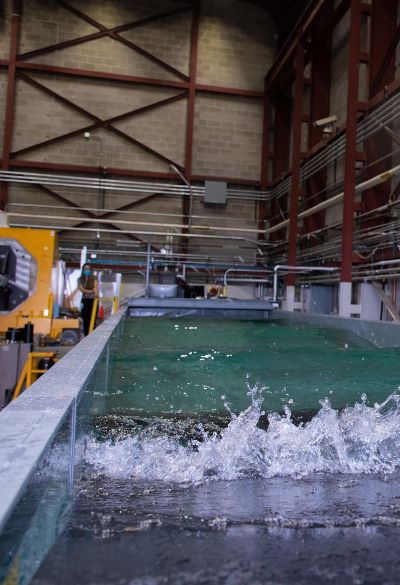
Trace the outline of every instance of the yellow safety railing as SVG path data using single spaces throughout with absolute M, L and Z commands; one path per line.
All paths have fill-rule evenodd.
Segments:
M 55 358 L 56 354 L 53 352 L 30 352 L 28 356 L 15 388 L 12 396 L 12 400 L 18 397 L 21 392 L 24 385 L 26 389 L 35 382 L 39 374 L 47 373 L 48 369 L 38 369 L 36 361 L 42 358 L 51 358 L 55 361 L 58 361 Z
M 118 296 L 114 296 L 113 298 L 112 313 L 113 314 L 115 314 L 117 311 L 119 307 L 119 298 Z
M 51 318 L 53 317 L 53 310 L 54 302 L 54 298 L 52 293 L 49 293 L 48 302 L 48 317 Z
M 89 334 L 92 332 L 95 326 L 96 317 L 97 317 L 98 302 L 98 298 L 95 298 L 93 304 L 92 310 L 90 323 L 89 326 Z

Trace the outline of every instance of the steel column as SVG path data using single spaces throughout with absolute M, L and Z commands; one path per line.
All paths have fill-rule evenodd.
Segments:
M 84 108 L 55 92 L 46 86 L 27 76 L 20 74 L 26 82 L 59 101 L 68 107 L 91 119 L 95 124 L 105 122 Z M 166 157 L 159 152 L 151 148 L 127 134 L 116 128 L 108 123 L 105 123 L 104 128 L 109 131 L 151 155 L 168 164 L 176 165 L 176 162 Z M 35 146 L 24 149 L 18 152 L 20 153 L 39 147 L 36 144 Z
M 301 39 L 297 43 L 296 56 L 296 72 L 294 93 L 293 130 L 292 157 L 292 167 L 289 226 L 288 264 L 294 266 L 297 261 L 298 210 L 298 200 L 301 192 L 300 181 L 301 147 L 303 114 L 302 116 L 303 100 L 304 78 L 304 45 Z M 288 275 L 288 285 L 294 285 L 294 275 Z
M 187 96 L 187 92 L 183 92 L 173 96 L 153 103 L 110 118 L 103 120 L 94 123 L 67 133 L 40 142 L 11 153 L 12 157 L 17 157 L 42 147 L 49 146 L 77 136 L 82 136 L 86 132 L 91 132 L 100 128 L 109 129 L 111 124 L 122 121 L 129 118 L 135 117 L 151 110 L 179 101 Z M 20 77 L 29 83 L 32 80 L 23 74 L 19 74 Z M 83 114 L 88 115 L 86 111 Z M 68 102 L 66 105 L 70 105 Z
M 353 244 L 353 228 L 354 196 L 356 181 L 357 146 L 356 142 L 359 95 L 359 78 L 362 2 L 361 0 L 351 0 L 349 44 L 348 84 L 347 95 L 347 121 L 346 142 L 345 175 L 343 209 L 342 243 L 341 250 L 341 283 L 351 283 L 352 279 Z
M 289 165 L 290 144 L 291 122 L 291 102 L 287 96 L 283 94 L 274 95 L 274 144 L 273 149 L 274 153 L 273 162 L 273 182 L 278 180 L 288 173 Z M 271 203 L 271 218 L 279 218 L 275 220 L 270 224 L 279 223 L 283 218 L 281 213 L 287 209 L 287 197 L 285 196 L 278 201 L 274 198 Z M 286 238 L 285 230 L 273 233 L 270 237 L 274 241 Z
M 186 76 L 167 63 L 118 34 L 120 31 L 124 31 L 167 16 L 189 10 L 189 7 L 182 8 L 152 17 L 110 29 L 93 19 L 89 17 L 84 13 L 69 4 L 63 0 L 58 0 L 58 3 L 81 19 L 99 30 L 101 34 L 95 35 L 88 35 L 55 44 L 21 55 L 23 59 L 31 58 L 43 54 L 93 40 L 105 35 L 127 46 L 134 51 L 155 63 L 162 68 L 183 79 L 187 80 Z
M 375 0 L 372 5 L 370 61 L 368 94 L 371 98 L 393 81 L 395 74 L 395 50 L 400 37 L 400 26 L 396 27 L 397 17 L 397 0 L 387 0 L 383 3 Z M 366 141 L 366 159 L 368 164 L 381 159 L 391 152 L 393 143 L 391 138 L 383 129 L 378 136 L 374 136 Z M 369 211 L 387 203 L 391 191 L 390 184 L 386 183 L 366 191 L 363 195 L 363 211 Z M 367 170 L 366 179 L 383 172 L 387 169 L 387 165 L 392 166 L 391 159 L 386 159 Z M 385 220 L 383 215 L 369 218 L 361 222 L 364 227 L 377 225 Z
M 18 60 L 16 64 L 17 70 L 22 71 L 26 70 L 57 74 L 71 77 L 113 81 L 123 83 L 159 87 L 164 87 L 185 89 L 189 89 L 189 82 L 176 80 L 150 78 L 102 71 L 81 69 L 59 66 L 36 63 Z M 261 100 L 265 96 L 262 91 L 244 89 L 225 86 L 220 86 L 205 84 L 196 84 L 196 91 L 201 92 L 215 94 L 220 94 L 230 96 L 237 96 L 257 99 Z M 0 58 L 0 67 L 8 67 L 9 61 Z
M 290 142 L 291 122 L 291 102 L 288 96 L 282 93 L 274 96 L 275 110 L 275 121 L 274 125 L 275 129 L 274 140 L 273 178 L 273 181 L 279 180 L 288 173 L 289 167 Z
M 283 46 L 266 77 L 266 84 L 267 88 L 271 88 L 276 81 L 283 70 L 290 62 L 293 56 L 297 55 L 298 47 L 298 42 L 308 30 L 324 4 L 326 0 L 313 0 L 307 7 L 297 25 Z
M 263 133 L 262 140 L 261 163 L 260 182 L 262 191 L 265 191 L 268 187 L 269 179 L 268 181 L 269 161 L 273 161 L 273 156 L 270 149 L 271 121 L 271 111 L 270 100 L 265 88 L 265 94 L 263 108 Z M 267 205 L 265 201 L 260 201 L 258 207 L 258 230 L 265 230 L 265 222 L 267 210 Z M 258 240 L 264 240 L 265 237 L 263 233 L 259 233 Z
M 326 33 L 326 23 L 333 21 L 333 0 L 327 0 L 326 4 L 321 11 L 312 32 L 311 45 L 310 123 L 309 128 L 309 141 L 308 145 L 310 150 L 323 139 L 322 129 L 314 125 L 315 121 L 329 116 L 330 110 L 331 64 L 332 57 L 331 55 L 332 33 Z M 323 200 L 324 196 L 319 194 L 326 186 L 327 174 L 325 169 L 313 175 L 306 183 L 306 206 L 310 207 Z M 325 220 L 325 211 L 322 211 L 304 220 L 305 233 L 323 227 Z M 314 238 L 312 244 L 318 241 Z
M 191 34 L 190 56 L 189 75 L 189 90 L 187 110 L 186 137 L 185 151 L 184 172 L 187 180 L 190 184 L 192 180 L 193 139 L 194 129 L 195 106 L 198 45 L 200 16 L 200 3 L 196 2 L 193 10 Z M 192 195 L 190 199 L 184 195 L 182 203 L 182 223 L 187 226 L 189 216 L 191 212 Z M 188 248 L 188 239 L 183 237 L 181 246 L 182 253 L 186 253 Z M 187 233 L 188 229 L 183 229 L 183 233 Z
M 13 0 L 13 8 L 11 24 L 11 32 L 9 56 L 8 67 L 7 92 L 5 114 L 3 151 L 2 156 L 2 162 L 1 166 L 2 170 L 9 170 L 10 166 L 10 155 L 11 151 L 14 125 L 15 105 L 16 79 L 16 62 L 19 42 L 21 11 L 21 4 L 19 0 Z M 0 183 L 0 210 L 4 210 L 7 204 L 8 198 L 8 183 Z
M 330 110 L 331 67 L 331 51 L 332 33 L 325 34 L 324 29 L 327 21 L 331 21 L 333 14 L 333 0 L 328 0 L 318 19 L 317 27 L 313 31 L 311 45 L 311 76 L 310 99 L 310 120 L 309 147 L 310 149 L 322 139 L 322 130 L 312 124 L 317 120 L 329 116 Z
M 67 208 L 77 209 L 91 220 L 89 223 L 95 223 L 97 219 L 101 218 L 102 219 L 113 216 L 114 214 L 109 212 L 97 215 L 87 210 L 80 208 L 82 207 L 54 191 L 43 185 L 37 184 L 36 187 L 39 188 L 51 197 L 59 201 L 67 206 Z M 131 204 L 125 205 L 115 211 L 121 211 L 132 207 L 136 204 L 154 196 L 150 196 L 142 199 Z M 143 243 L 143 240 L 131 234 L 125 234 L 131 239 Z M 122 229 L 117 226 L 118 225 L 113 224 L 111 219 L 110 223 L 105 225 L 118 230 Z M 73 227 L 78 227 L 87 224 L 89 220 L 86 220 Z M 59 230 L 58 232 L 59 236 L 64 230 Z
M 187 113 L 186 139 L 185 158 L 184 169 L 186 178 L 190 181 L 192 173 L 193 134 L 194 126 L 195 103 L 196 89 L 197 62 L 199 30 L 200 10 L 200 6 L 198 1 L 194 7 L 192 22 L 190 56 L 189 81 L 189 89 Z
M 395 51 L 400 38 L 400 26 L 396 27 L 397 17 L 397 0 L 374 0 L 372 4 L 371 43 L 370 84 L 370 99 L 387 85 L 393 81 L 395 74 Z M 387 42 L 391 39 L 390 43 Z

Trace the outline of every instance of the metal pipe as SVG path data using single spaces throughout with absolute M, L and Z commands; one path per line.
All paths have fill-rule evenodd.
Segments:
M 247 278 L 249 279 L 243 278 L 234 278 L 229 281 L 231 282 L 235 282 L 252 283 L 256 283 L 269 284 L 271 281 L 267 279 L 263 279 Z
M 170 236 L 171 232 L 142 231 L 118 229 L 115 230 L 103 228 L 86 228 L 75 226 L 52 225 L 34 224 L 25 224 L 12 222 L 12 227 L 27 227 L 41 229 L 50 229 L 66 231 L 80 231 L 93 232 L 117 234 L 117 235 L 126 234 L 130 234 L 136 236 L 140 235 L 145 236 Z M 188 238 L 200 238 L 224 240 L 243 241 L 248 242 L 247 238 L 239 236 L 232 236 L 208 234 L 193 234 L 183 233 L 181 234 L 176 234 L 177 237 Z M 94 218 L 89 220 L 94 223 L 97 219 Z
M 193 197 L 204 197 L 205 188 L 204 185 L 190 186 L 190 190 L 187 185 L 172 185 L 168 183 L 163 183 L 136 181 L 129 181 L 110 179 L 102 179 L 102 188 L 133 193 L 143 194 L 144 193 L 175 196 L 190 195 L 190 191 Z M 88 176 L 83 176 L 79 177 L 67 175 L 58 175 L 39 173 L 31 173 L 16 171 L 0 171 L 0 182 L 11 182 L 38 185 L 38 183 L 66 187 L 74 187 L 88 189 L 98 189 L 99 185 L 99 179 Z M 267 201 L 271 198 L 271 194 L 267 191 L 261 191 L 252 189 L 240 188 L 227 188 L 227 197 L 234 199 L 246 199 Z
M 150 273 L 151 253 L 151 246 L 150 242 L 148 242 L 147 247 L 147 256 L 146 265 L 145 286 L 145 296 L 148 297 L 149 295 L 149 287 Z
M 394 94 L 378 107 L 376 108 L 359 122 L 357 132 L 357 145 L 381 129 L 384 125 L 390 123 L 400 115 L 399 94 Z M 340 135 L 314 156 L 306 161 L 302 166 L 301 173 L 301 177 L 303 181 L 339 158 L 344 156 L 345 152 L 345 138 L 344 133 Z M 272 197 L 280 196 L 289 191 L 290 185 L 290 175 L 272 189 L 271 193 Z
M 355 194 L 360 193 L 379 184 L 383 183 L 400 174 L 400 164 L 391 169 L 361 183 L 355 187 Z M 335 196 L 312 207 L 298 214 L 298 219 L 303 219 L 317 212 L 337 204 L 343 200 L 344 192 L 341 192 Z M 281 229 L 289 224 L 289 220 L 285 220 L 265 230 L 266 235 L 272 233 Z
M 81 206 L 75 207 L 69 207 L 66 205 L 48 205 L 23 203 L 9 202 L 6 207 L 5 211 L 11 213 L 14 207 L 26 209 L 27 208 L 52 209 L 56 209 L 76 211 L 88 211 L 98 213 L 102 213 L 122 215 L 136 215 L 162 217 L 170 217 L 181 218 L 183 214 L 173 213 L 163 213 L 151 211 L 144 211 L 120 209 L 112 209 L 108 208 L 100 209 L 97 207 L 85 207 Z M 196 219 L 203 219 L 209 221 L 214 221 L 219 218 L 208 215 L 193 215 L 192 217 Z M 241 221 L 241 218 L 229 217 L 230 221 Z
M 170 165 L 170 169 L 178 175 L 188 188 L 190 193 L 189 209 L 188 220 L 188 227 L 189 231 L 192 226 L 192 220 L 193 198 L 193 194 L 192 187 L 190 183 L 181 171 L 174 165 Z
M 283 270 L 291 272 L 301 272 L 306 271 L 308 272 L 315 271 L 332 272 L 337 270 L 337 268 L 331 267 L 326 267 L 316 266 L 312 267 L 308 266 L 302 266 L 280 265 L 276 265 L 273 270 L 274 274 L 273 285 L 273 302 L 277 302 L 278 277 L 278 271 Z
M 109 218 L 105 219 L 93 217 L 95 218 L 88 218 L 91 222 L 108 224 L 111 222 L 117 225 L 133 225 L 168 228 L 190 228 L 189 224 L 185 225 L 169 223 L 163 223 L 126 220 L 111 219 Z M 9 212 L 8 216 L 29 218 L 36 219 L 46 219 L 66 221 L 82 221 L 82 216 L 65 216 L 51 215 L 33 214 L 14 212 Z M 215 230 L 231 232 L 264 233 L 264 230 L 248 228 L 201 225 L 196 226 L 192 226 L 193 229 L 204 230 Z M 178 233 L 177 236 L 182 235 Z
M 243 267 L 241 268 L 230 268 L 225 271 L 223 279 L 223 284 L 225 288 L 227 285 L 227 277 L 228 273 L 232 272 L 236 272 L 257 273 L 272 273 L 272 271 L 270 270 L 264 269 L 266 270 L 258 269 L 247 269 Z

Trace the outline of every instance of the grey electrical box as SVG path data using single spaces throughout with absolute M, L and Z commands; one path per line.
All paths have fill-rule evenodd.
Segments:
M 218 181 L 205 181 L 205 186 L 204 203 L 207 204 L 226 205 L 227 187 L 227 183 Z
M 333 287 L 329 285 L 311 285 L 309 292 L 309 304 L 308 311 L 311 313 L 325 314 L 328 315 L 332 313 L 333 309 Z
M 26 343 L 14 343 L 10 344 L 0 344 L 0 410 L 6 406 L 7 402 L 7 398 L 16 385 L 21 372 L 24 366 L 31 348 L 30 344 Z

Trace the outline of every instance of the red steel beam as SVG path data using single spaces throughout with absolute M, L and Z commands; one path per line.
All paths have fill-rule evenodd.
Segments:
M 289 97 L 282 94 L 278 94 L 275 99 L 275 122 L 274 151 L 273 178 L 275 180 L 280 180 L 282 176 L 287 174 L 289 166 L 290 146 L 291 122 L 291 101 Z
M 33 86 L 50 96 L 53 97 L 65 105 L 76 111 L 88 117 L 97 123 L 103 121 L 97 116 L 96 116 L 85 109 L 47 87 L 27 76 L 23 76 L 24 80 Z M 172 160 L 127 134 L 110 125 L 106 125 L 105 128 L 109 131 L 130 143 L 138 147 L 142 150 L 161 160 L 167 164 L 172 164 L 176 165 L 176 163 Z M 37 145 L 29 149 L 37 148 Z
M 293 70 L 291 66 L 295 54 L 296 42 L 297 36 L 304 37 L 308 31 L 313 25 L 315 19 L 320 17 L 321 11 L 325 6 L 325 0 L 318 4 L 316 0 L 314 0 L 315 11 L 312 4 L 308 6 L 302 18 L 299 22 L 296 28 L 294 28 L 292 34 L 281 49 L 273 66 L 266 76 L 268 87 L 270 90 L 279 80 L 281 87 L 286 87 L 294 82 Z M 350 6 L 350 0 L 342 0 L 333 13 L 332 18 L 325 21 L 322 36 L 329 35 L 343 18 Z M 305 64 L 309 62 L 310 55 L 306 46 L 305 57 Z M 369 10 L 369 5 L 363 5 L 365 11 Z M 305 18 L 308 10 L 310 18 Z M 294 33 L 298 30 L 298 36 Z
M 112 218 L 115 214 L 115 212 L 119 212 L 128 210 L 133 208 L 138 205 L 148 201 L 155 198 L 162 196 L 163 195 L 159 193 L 156 193 L 143 197 L 140 199 L 129 203 L 116 209 L 115 211 L 103 213 L 99 215 L 92 214 L 91 212 L 87 212 L 93 219 L 94 223 L 98 219 L 105 219 L 109 217 Z M 86 219 L 85 221 L 73 225 L 72 228 L 77 228 L 82 226 L 88 223 Z M 59 234 L 65 230 L 62 230 L 58 232 Z
M 52 73 L 71 77 L 104 80 L 124 83 L 158 87 L 157 86 L 172 88 L 189 89 L 189 82 L 184 81 L 166 80 L 106 72 L 65 67 L 36 63 L 31 63 L 27 61 L 17 61 L 17 70 L 30 70 L 47 73 Z M 264 96 L 263 92 L 230 87 L 202 84 L 196 84 L 196 92 L 237 96 L 262 100 Z M 0 59 L 0 67 L 8 67 L 8 60 Z
M 71 173 L 90 174 L 98 175 L 99 171 L 99 166 L 93 166 L 62 163 L 55 163 L 44 161 L 34 161 L 19 159 L 13 159 L 10 165 L 12 169 L 20 168 L 55 171 Z M 114 176 L 156 179 L 176 180 L 176 174 L 171 172 L 157 172 L 141 170 L 135 170 L 123 168 L 107 167 L 107 176 Z M 234 177 L 206 175 L 192 175 L 193 182 L 203 182 L 206 180 L 212 180 L 226 182 L 232 185 L 238 185 L 259 187 L 259 181 Z
M 198 52 L 199 25 L 200 17 L 200 6 L 198 1 L 194 8 L 192 23 L 191 34 L 190 59 L 189 74 L 190 78 L 189 85 L 189 91 L 187 111 L 186 139 L 185 158 L 184 168 L 186 177 L 190 182 L 192 173 L 193 136 L 194 128 L 195 103 L 196 91 L 197 58 Z
M 90 211 L 91 210 L 84 209 L 79 205 L 49 188 L 48 187 L 38 183 L 33 186 L 40 189 L 67 206 L 67 207 L 75 209 L 80 211 L 88 217 L 92 219 L 102 219 L 111 218 L 116 212 L 120 212 L 129 210 L 138 205 L 153 198 L 161 196 L 161 193 L 156 193 L 142 197 L 141 199 L 131 202 L 120 207 L 110 212 L 105 212 L 98 215 Z
M 228 87 L 203 84 L 196 84 L 195 87 L 197 92 L 202 92 L 219 94 L 237 96 L 250 98 L 263 99 L 264 93 L 260 91 L 235 88 Z
M 114 214 L 109 212 L 97 215 L 88 210 L 83 209 L 77 204 L 73 202 L 56 192 L 41 184 L 35 184 L 35 187 L 39 188 L 53 198 L 65 204 L 67 207 L 79 210 L 82 213 L 92 220 L 90 223 L 96 222 L 96 219 L 102 218 L 106 218 Z M 130 204 L 125 205 L 115 211 L 122 211 L 135 206 L 140 202 L 136 201 Z M 126 234 L 129 238 L 143 243 L 142 239 L 132 234 Z M 123 229 L 111 222 L 104 225 L 119 230 Z M 88 221 L 84 221 L 72 227 L 79 227 L 88 223 Z M 65 230 L 59 230 L 57 234 L 61 234 Z M 146 200 L 154 196 L 153 194 L 148 197 L 145 197 Z M 143 202 L 143 199 L 139 200 Z
M 187 82 L 188 78 L 187 75 L 178 70 L 174 67 L 170 65 L 166 62 L 160 59 L 151 53 L 145 50 L 136 44 L 115 33 L 110 33 L 110 37 L 118 41 L 142 56 L 143 56 L 157 65 L 163 69 Z
M 296 73 L 294 95 L 293 130 L 292 157 L 292 174 L 290 204 L 289 227 L 288 260 L 289 265 L 295 265 L 297 260 L 298 213 L 298 201 L 301 190 L 300 183 L 301 148 L 302 132 L 302 117 L 304 81 L 304 43 L 299 38 L 296 50 Z M 288 284 L 293 285 L 295 281 L 294 275 L 288 275 Z
M 107 28 L 77 9 L 71 6 L 66 1 L 58 0 L 59 4 L 96 28 L 100 31 L 96 33 L 58 43 L 29 52 L 20 55 L 19 57 L 23 59 L 27 59 L 58 50 L 88 42 L 106 36 L 108 36 L 128 46 L 132 49 L 155 63 L 161 67 L 182 78 L 187 79 L 185 75 L 158 58 L 123 37 L 119 36 L 119 32 L 125 31 L 171 15 L 188 11 L 189 7 L 180 8 L 172 11 L 137 21 L 111 28 Z
M 331 32 L 326 33 L 326 23 L 332 21 L 334 8 L 332 0 L 327 0 L 316 21 L 312 31 L 311 44 L 310 112 L 309 135 L 309 150 L 322 140 L 322 129 L 315 126 L 314 121 L 330 116 L 331 63 L 332 58 L 331 53 L 332 36 Z M 306 205 L 309 207 L 323 200 L 325 194 L 320 194 L 326 186 L 327 177 L 326 170 L 322 170 L 313 175 L 306 183 Z M 325 210 L 304 219 L 304 228 L 306 233 L 323 227 L 325 220 Z M 314 239 L 313 243 L 318 241 Z
M 298 42 L 308 30 L 324 4 L 326 0 L 313 0 L 308 6 L 297 24 L 282 47 L 273 65 L 266 76 L 265 80 L 267 89 L 271 88 L 281 72 L 297 52 Z
M 16 61 L 19 41 L 21 5 L 18 0 L 13 0 L 13 10 L 11 24 L 11 31 L 9 55 L 6 103 L 5 111 L 4 134 L 2 161 L 1 167 L 3 171 L 9 170 L 10 164 L 10 157 L 14 125 L 15 107 L 16 79 Z M 0 210 L 4 210 L 7 204 L 8 198 L 8 183 L 1 183 L 0 188 Z
M 44 161 L 35 161 L 19 159 L 13 159 L 10 164 L 11 168 L 21 168 L 41 170 L 45 170 L 61 172 L 99 175 L 99 166 L 82 165 L 63 163 L 56 163 Z M 133 177 L 139 178 L 162 179 L 170 180 L 172 179 L 176 179 L 176 175 L 169 172 L 157 172 L 141 170 L 136 170 L 120 168 L 107 167 L 107 175 L 110 176 Z
M 267 189 L 269 183 L 268 178 L 269 162 L 273 160 L 269 146 L 270 145 L 271 125 L 271 108 L 270 99 L 265 89 L 265 93 L 263 105 L 263 133 L 262 138 L 261 161 L 260 178 L 261 190 L 264 191 Z M 260 201 L 258 207 L 258 230 L 265 230 L 265 221 L 267 213 L 267 203 L 264 201 Z M 265 239 L 264 233 L 259 232 L 258 237 L 260 241 Z
M 37 149 L 49 146 L 69 139 L 77 136 L 81 136 L 86 132 L 90 132 L 97 129 L 108 126 L 113 123 L 137 116 L 153 109 L 169 104 L 187 97 L 187 93 L 185 92 L 153 103 L 110 118 L 92 124 L 47 140 L 43 141 L 13 152 L 11 156 L 17 157 Z M 26 76 L 21 77 L 26 80 Z
M 85 78 L 120 82 L 133 84 L 188 89 L 189 85 L 187 81 L 166 80 L 121 74 L 117 74 L 110 72 L 105 72 L 66 67 L 36 63 L 31 63 L 27 61 L 23 61 L 17 60 L 17 68 L 24 70 L 32 70 L 47 73 L 53 73 L 61 75 L 79 78 Z
M 359 96 L 359 61 L 361 37 L 361 22 L 362 0 L 351 0 L 349 44 L 348 79 L 347 102 L 347 121 L 345 166 L 343 212 L 342 242 L 341 251 L 341 282 L 351 283 L 352 279 L 353 237 L 354 194 L 356 183 L 357 144 L 356 139 Z
M 286 95 L 278 94 L 275 99 L 274 143 L 273 149 L 274 153 L 273 162 L 273 181 L 279 182 L 284 174 L 286 176 L 289 165 L 290 147 L 291 125 L 291 101 Z M 278 200 L 274 198 L 271 202 L 271 218 L 278 218 L 271 223 L 271 225 L 282 220 L 282 212 L 287 210 L 287 196 L 283 196 Z M 285 229 L 273 233 L 270 237 L 272 241 L 286 239 Z
M 59 3 L 78 17 L 103 32 L 109 37 L 125 45 L 129 48 L 153 62 L 165 70 L 187 81 L 188 77 L 180 71 L 173 67 L 163 60 L 160 59 L 151 53 L 145 50 L 141 47 L 121 36 L 114 30 L 112 31 L 100 23 L 74 7 L 70 6 L 65 0 L 57 0 Z M 182 12 L 183 8 L 178 11 Z
M 184 170 L 186 178 L 190 183 L 192 180 L 193 140 L 194 136 L 194 126 L 196 87 L 197 64 L 198 50 L 199 27 L 200 21 L 200 4 L 198 0 L 194 7 L 191 31 L 190 56 L 189 74 L 190 78 L 189 87 L 189 93 L 187 109 L 186 135 L 185 146 L 185 153 Z M 191 199 L 184 195 L 182 202 L 182 224 L 187 225 L 190 213 Z M 182 252 L 186 253 L 188 249 L 188 239 L 183 237 L 181 245 Z M 183 228 L 183 233 L 187 233 L 188 228 Z
M 381 90 L 393 80 L 395 75 L 395 54 L 396 48 L 400 39 L 400 24 L 396 28 L 397 16 L 397 0 L 387 0 L 383 3 L 375 0 L 372 5 L 371 38 L 370 88 L 370 98 Z M 388 38 L 392 41 L 388 45 Z
M 266 190 L 268 186 L 268 161 L 273 159 L 270 148 L 271 130 L 272 125 L 271 114 L 271 102 L 269 96 L 265 93 L 263 105 L 263 128 L 262 143 L 261 160 L 260 179 L 261 189 Z
M 396 27 L 397 17 L 397 0 L 386 0 L 386 2 L 373 2 L 372 7 L 371 33 L 371 55 L 369 73 L 369 85 L 368 90 L 369 96 L 373 96 L 392 81 L 395 75 L 395 50 L 400 37 L 400 26 Z M 392 138 L 383 130 L 378 137 L 373 136 L 366 141 L 365 150 L 368 164 L 374 165 L 367 169 L 366 179 L 386 171 L 388 166 L 392 166 L 387 158 L 383 160 L 392 149 Z M 391 192 L 390 181 L 364 192 L 362 196 L 363 208 L 365 212 L 374 209 L 387 202 Z M 370 227 L 378 225 L 384 220 L 384 216 L 376 217 L 366 218 L 362 223 L 363 227 Z
M 333 0 L 327 0 L 318 20 L 317 26 L 312 32 L 311 55 L 311 74 L 310 97 L 310 118 L 309 147 L 310 149 L 322 139 L 322 129 L 317 127 L 312 123 L 317 120 L 329 116 L 330 110 L 331 65 L 331 50 L 332 34 L 321 30 L 327 21 L 331 21 L 333 13 Z

